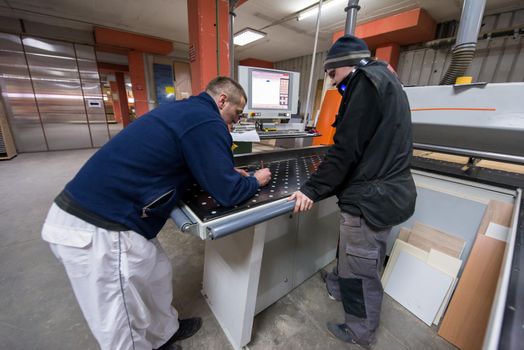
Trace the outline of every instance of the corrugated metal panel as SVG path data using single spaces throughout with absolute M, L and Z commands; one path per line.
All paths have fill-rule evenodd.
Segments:
M 285 70 L 300 72 L 300 83 L 299 98 L 300 104 L 299 113 L 304 113 L 306 107 L 306 103 L 310 72 L 311 71 L 312 55 L 308 55 L 278 62 L 275 63 L 275 68 Z M 320 79 L 324 79 L 324 74 L 323 63 L 328 52 L 320 52 L 316 54 L 310 100 L 310 104 L 313 103 L 315 96 L 315 89 L 317 85 L 317 81 Z
M 512 36 L 490 38 L 488 37 L 478 41 L 475 57 L 465 75 L 472 75 L 475 82 L 515 82 L 524 81 L 524 38 L 518 33 Z M 405 50 L 400 55 L 398 70 L 399 77 L 405 85 L 438 85 L 441 78 L 449 66 L 451 45 L 447 44 L 437 48 L 421 48 Z M 518 10 L 484 17 L 481 32 L 489 35 L 491 31 L 515 27 L 524 27 L 524 10 Z
M 0 159 L 10 159 L 16 155 L 16 150 L 11 134 L 9 126 L 7 120 L 7 114 L 5 108 L 5 104 L 1 95 L 0 96 Z M 1 94 L 1 88 L 0 91 Z
M 53 40 L 24 37 L 23 42 L 32 79 L 36 98 L 44 128 L 49 149 L 57 150 L 92 147 L 89 128 L 85 111 L 73 44 Z
M 46 141 L 34 95 L 29 72 L 26 61 L 20 37 L 15 35 L 0 33 L 0 82 L 6 102 L 6 108 L 9 109 L 9 120 L 17 148 L 19 152 L 46 151 L 47 147 Z
M 84 100 L 84 106 L 87 113 L 92 142 L 94 147 L 99 147 L 106 143 L 109 139 L 109 132 L 105 108 L 96 61 L 96 56 L 93 46 L 74 44 L 78 64 L 78 68 Z
M 109 140 L 108 126 L 101 89 L 94 48 L 89 45 L 75 44 L 61 41 L 0 33 L 0 79 L 9 109 L 9 120 L 19 152 L 24 152 L 99 147 Z

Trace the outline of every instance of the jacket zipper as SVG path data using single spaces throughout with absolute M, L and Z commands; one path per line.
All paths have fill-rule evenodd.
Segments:
M 174 189 L 165 193 L 158 197 L 154 200 L 142 208 L 142 211 L 141 218 L 146 218 L 148 217 L 147 210 L 148 209 L 156 203 L 168 195 L 174 192 L 175 191 Z

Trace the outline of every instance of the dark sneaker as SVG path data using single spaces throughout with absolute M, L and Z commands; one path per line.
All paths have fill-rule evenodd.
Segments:
M 337 300 L 330 292 L 326 287 L 328 295 L 328 296 L 331 300 L 335 301 L 339 301 L 341 300 Z
M 336 301 L 340 301 L 340 299 L 338 299 L 334 296 L 333 295 L 329 289 L 328 283 L 327 281 L 329 274 L 325 269 L 321 269 L 320 272 L 320 276 L 323 281 L 326 285 L 326 289 L 328 293 L 328 297 L 332 300 Z
M 366 349 L 370 349 L 374 341 L 367 343 L 355 340 L 350 329 L 345 323 L 339 324 L 332 322 L 328 322 L 327 327 L 331 335 L 338 339 L 347 343 L 357 344 Z
M 320 276 L 323 282 L 325 283 L 328 275 L 328 273 L 325 269 L 321 269 L 320 272 Z
M 172 347 L 171 346 L 174 342 L 188 338 L 192 336 L 201 328 L 202 324 L 202 319 L 199 317 L 195 318 L 191 318 L 187 319 L 179 320 L 179 328 L 175 334 L 163 345 L 156 350 L 164 350 L 173 349 Z M 174 349 L 182 349 L 179 347 L 175 348 Z

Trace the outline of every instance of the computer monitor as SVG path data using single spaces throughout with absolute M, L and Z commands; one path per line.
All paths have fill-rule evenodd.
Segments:
M 298 109 L 298 99 L 299 93 L 300 73 L 289 71 L 243 66 L 238 66 L 238 81 L 242 86 L 246 92 L 248 99 L 244 112 L 248 114 L 248 118 L 263 119 L 289 119 L 292 114 L 296 114 Z

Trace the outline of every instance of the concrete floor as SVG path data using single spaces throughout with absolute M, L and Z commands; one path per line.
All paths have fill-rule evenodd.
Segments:
M 39 349 L 98 349 L 97 344 L 86 325 L 62 267 L 52 254 L 46 243 L 40 239 L 40 229 L 52 200 L 94 151 L 90 150 L 68 151 L 22 154 L 9 161 L 0 161 L 0 330 L 1 348 L 14 350 Z M 361 349 L 356 345 L 349 345 L 330 337 L 324 325 L 329 320 L 343 320 L 343 312 L 340 303 L 328 299 L 322 282 L 317 274 L 257 316 L 254 323 L 252 340 L 248 347 L 254 349 Z M 173 264 L 174 276 L 174 305 L 179 311 L 181 317 L 201 316 L 204 322 L 202 330 L 196 336 L 180 342 L 184 349 L 231 349 L 229 343 L 200 293 L 203 268 L 203 242 L 197 238 L 177 232 L 170 220 L 161 232 L 159 238 Z M 453 349 L 455 348 L 437 335 L 435 327 L 430 328 L 386 295 L 383 303 L 381 324 L 375 349 Z

